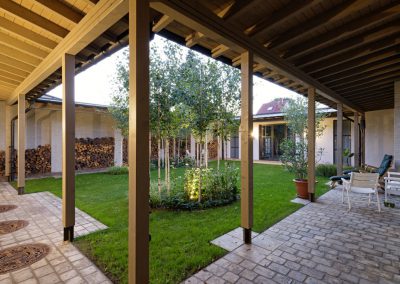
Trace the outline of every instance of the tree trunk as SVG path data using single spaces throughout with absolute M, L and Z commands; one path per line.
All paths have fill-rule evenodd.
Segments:
M 198 202 L 201 203 L 202 197 L 202 169 L 200 166 L 199 179 L 199 189 Z
M 151 136 L 151 132 L 149 132 L 149 173 L 151 169 L 151 161 L 152 161 L 151 159 L 152 149 L 151 140 L 152 142 Z
M 224 160 L 225 154 L 224 156 L 225 151 L 224 146 L 224 141 L 222 138 L 221 143 L 221 160 Z
M 158 139 L 158 189 L 160 196 L 161 194 L 161 142 L 159 137 Z
M 180 158 L 180 154 L 181 144 L 181 140 L 179 137 L 178 142 L 178 147 L 177 151 L 178 163 L 179 165 Z
M 219 171 L 220 167 L 220 136 L 217 136 L 217 168 Z
M 175 164 L 176 160 L 176 139 L 174 136 L 173 141 L 173 161 Z
M 167 139 L 166 144 L 167 151 L 166 162 L 166 166 L 167 172 L 166 170 L 167 176 L 166 175 L 167 192 L 169 196 L 170 194 L 170 162 L 169 147 L 170 147 L 169 143 L 169 139 Z
M 208 168 L 208 138 L 206 133 L 205 142 L 205 150 L 204 155 L 205 167 Z

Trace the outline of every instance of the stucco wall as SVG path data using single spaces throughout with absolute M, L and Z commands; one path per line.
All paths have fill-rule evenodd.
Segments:
M 5 101 L 0 101 L 0 151 L 4 151 L 5 149 L 6 142 L 5 131 L 6 113 L 5 108 Z
M 393 109 L 386 109 L 388 110 L 383 110 L 368 112 L 365 113 L 366 123 L 366 137 L 365 141 L 366 153 L 366 163 L 370 165 L 379 166 L 382 160 L 384 154 L 392 154 L 393 156 L 394 150 L 394 113 Z

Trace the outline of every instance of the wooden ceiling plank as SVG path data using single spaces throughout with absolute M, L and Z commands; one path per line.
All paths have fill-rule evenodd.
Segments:
M 389 85 L 393 86 L 393 80 L 386 80 L 379 82 L 375 82 L 371 84 L 359 87 L 354 87 L 353 89 L 344 91 L 340 91 L 343 96 L 347 96 L 350 94 L 361 92 L 368 92 L 368 90 L 376 89 L 381 88 L 388 87 Z
M 0 63 L 0 70 L 3 70 L 9 73 L 17 76 L 20 77 L 24 78 L 29 75 L 29 72 L 18 69 L 6 64 Z
M 22 6 L 10 0 L 2 0 L 0 3 L 0 9 L 1 9 L 19 18 L 24 21 L 28 22 L 48 32 L 61 38 L 64 38 L 68 34 L 68 30 L 41 16 Z
M 354 96 L 361 96 L 367 93 L 376 93 L 383 92 L 389 90 L 391 90 L 394 94 L 394 91 L 393 84 L 389 83 L 375 87 L 372 87 L 365 89 L 360 90 L 356 92 L 346 93 L 345 95 L 350 98 Z
M 67 53 L 72 55 L 76 55 L 123 17 L 125 16 L 128 10 L 129 4 L 129 0 L 102 0 L 91 9 L 86 15 L 62 41 L 57 46 L 14 91 L 6 103 L 11 104 L 17 100 L 19 94 L 26 94 L 34 88 L 49 76 L 61 67 L 61 55 Z
M 0 29 L 2 29 L 11 32 L 11 33 L 24 38 L 30 41 L 38 44 L 48 49 L 52 49 L 56 47 L 57 46 L 57 42 L 51 40 L 26 28 L 4 18 L 0 17 Z
M 22 82 L 24 78 L 24 77 L 19 76 L 9 72 L 6 71 L 8 70 L 2 70 L 0 66 L 0 76 L 19 82 Z
M 313 64 L 303 67 L 299 67 L 304 71 L 310 74 L 316 73 L 320 71 L 339 64 L 345 62 L 353 60 L 357 58 L 364 57 L 379 51 L 387 48 L 389 49 L 393 47 L 398 49 L 398 44 L 400 44 L 400 32 L 385 39 L 379 40 L 378 41 L 349 50 L 344 53 L 335 55 L 320 62 L 314 62 Z
M 356 99 L 361 98 L 367 96 L 372 96 L 387 93 L 391 93 L 392 95 L 394 94 L 393 89 L 386 88 L 379 91 L 373 91 L 361 92 L 356 95 L 349 96 L 350 99 Z
M 212 49 L 211 54 L 212 58 L 217 58 L 225 53 L 231 49 L 228 46 L 221 44 L 216 47 Z
M 8 88 L 15 89 L 17 85 L 13 84 L 15 83 L 10 83 L 9 80 L 3 79 L 0 76 L 0 85 L 8 87 Z
M 242 12 L 248 7 L 252 4 L 256 2 L 255 0 L 235 0 L 235 2 L 234 2 L 221 12 L 218 16 L 225 20 L 229 20 L 234 17 L 238 15 Z
M 278 24 L 287 19 L 287 17 L 294 16 L 302 12 L 304 8 L 308 7 L 312 3 L 317 1 L 314 0 L 300 0 L 296 1 L 293 1 L 290 5 L 286 5 L 282 8 L 277 11 L 273 12 L 270 16 L 264 18 L 255 24 L 247 28 L 244 32 L 249 36 L 255 36 L 262 32 L 266 32 Z
M 154 33 L 158 33 L 159 32 L 168 26 L 173 20 L 173 19 L 166 15 L 163 15 L 159 21 L 153 25 L 152 30 Z
M 49 9 L 70 22 L 74 24 L 76 24 L 85 16 L 81 12 L 76 10 L 69 6 L 65 4 L 64 5 L 64 1 L 54 0 L 34 0 L 39 3 L 44 7 L 48 9 Z
M 26 42 L 13 37 L 5 33 L 0 30 L 0 43 L 16 49 L 36 57 L 41 59 L 45 58 L 48 54 L 49 53 L 41 49 Z
M 294 40 L 301 36 L 303 36 L 313 31 L 314 30 L 320 28 L 324 24 L 328 22 L 346 9 L 357 1 L 366 1 L 364 0 L 349 0 L 341 3 L 335 6 L 329 10 L 325 12 L 321 13 L 310 20 L 291 29 L 279 34 L 278 36 L 267 42 L 264 44 L 269 48 L 274 49 L 285 44 Z
M 13 59 L 2 54 L 0 54 L 0 63 L 4 64 L 2 65 L 7 65 L 11 67 L 16 68 L 29 73 L 33 71 L 34 69 L 34 67 L 30 65 L 20 61 Z
M 375 83 L 379 83 L 393 81 L 400 78 L 400 71 L 396 71 L 366 79 L 351 83 L 352 84 L 342 86 L 334 89 L 337 90 L 335 91 L 342 92 L 343 91 L 355 89 L 362 86 L 374 86 Z
M 301 56 L 305 53 L 309 53 L 316 48 L 323 46 L 325 46 L 333 41 L 337 41 L 337 40 L 350 35 L 361 30 L 365 30 L 371 26 L 376 24 L 389 18 L 398 15 L 400 12 L 400 5 L 394 2 L 382 7 L 369 13 L 349 22 L 346 22 L 342 25 L 336 28 L 316 37 L 297 44 L 286 51 L 283 57 L 289 59 L 296 59 Z
M 0 43 L 0 54 L 3 54 L 9 57 L 33 66 L 34 67 L 38 65 L 42 60 L 32 56 L 24 52 L 19 51 L 19 50 Z
M 0 80 L 4 82 L 6 82 L 16 87 L 17 86 L 18 86 L 20 82 L 14 80 L 7 77 L 5 77 L 0 74 Z
M 387 38 L 393 35 L 397 38 L 399 36 L 400 20 L 395 21 L 384 25 L 380 27 L 375 28 L 371 31 L 368 31 L 358 36 L 342 41 L 331 46 L 312 53 L 308 55 L 293 61 L 296 66 L 305 67 L 312 64 L 323 61 L 327 58 L 332 58 L 333 56 L 342 54 L 349 50 L 362 46 L 365 50 L 365 47 L 372 43 L 378 43 Z
M 356 66 L 355 68 L 351 68 L 342 72 L 336 73 L 336 74 L 319 79 L 319 81 L 325 84 L 335 82 L 342 79 L 350 77 L 357 74 L 362 74 L 362 73 L 382 68 L 383 67 L 396 63 L 400 63 L 400 57 L 395 55 L 388 58 L 385 58 L 381 60 L 372 62 L 363 66 Z

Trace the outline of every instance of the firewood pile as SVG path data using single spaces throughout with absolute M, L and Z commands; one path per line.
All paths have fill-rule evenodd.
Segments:
M 4 176 L 5 172 L 5 151 L 0 151 L 0 176 Z
M 37 148 L 33 149 L 27 149 L 25 152 L 25 170 L 27 175 L 37 174 L 42 173 L 46 173 L 51 171 L 51 147 L 50 145 L 46 145 L 42 146 L 40 144 Z
M 95 139 L 87 138 L 81 138 L 75 140 L 75 169 L 98 168 L 102 168 L 109 167 L 114 165 L 114 137 L 104 137 L 102 138 L 93 138 Z
M 208 158 L 211 159 L 217 159 L 218 149 L 217 140 L 213 140 L 209 142 L 208 143 Z

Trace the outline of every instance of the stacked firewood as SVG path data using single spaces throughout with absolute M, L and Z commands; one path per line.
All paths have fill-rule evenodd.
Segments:
M 213 140 L 209 142 L 208 143 L 208 158 L 211 159 L 217 159 L 218 151 L 218 149 L 217 140 Z
M 4 151 L 0 151 L 0 176 L 4 176 L 5 172 L 5 153 Z
M 97 168 L 102 168 L 109 167 L 114 165 L 114 137 L 105 137 L 103 138 L 84 138 L 76 139 L 75 144 L 75 157 L 76 161 L 75 166 L 76 169 Z
M 37 148 L 33 149 L 27 149 L 25 152 L 25 167 L 26 175 L 38 174 L 50 172 L 51 170 L 51 147 L 50 145 L 46 145 L 42 146 L 40 144 Z

